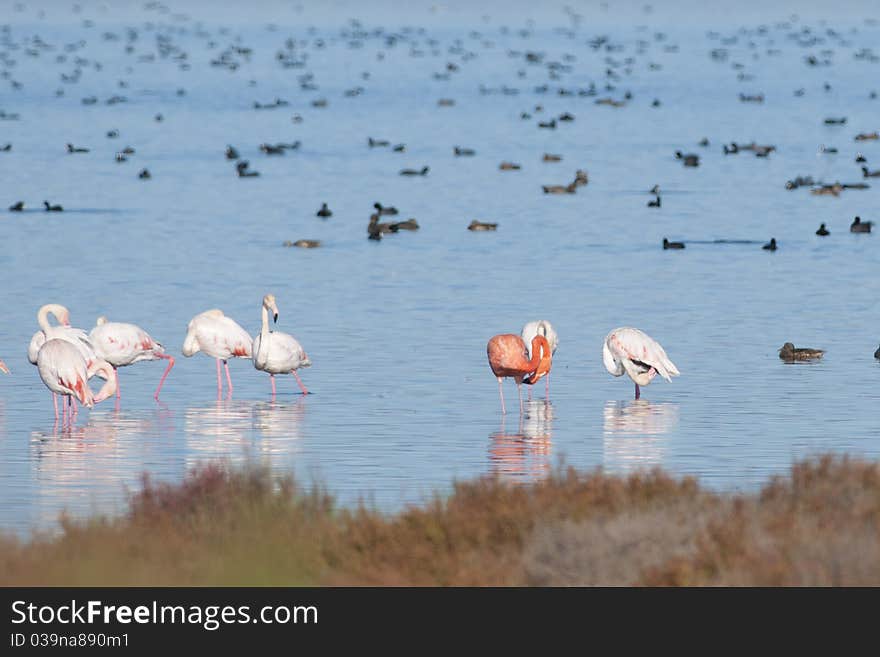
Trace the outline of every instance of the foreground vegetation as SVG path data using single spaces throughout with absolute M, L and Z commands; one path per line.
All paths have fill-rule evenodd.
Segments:
M 178 485 L 154 484 L 147 479 L 142 491 L 133 496 L 126 516 L 79 521 L 62 519 L 62 533 L 24 541 L 0 537 L 0 585 L 880 585 L 880 465 L 842 458 L 826 457 L 794 465 L 789 475 L 772 479 L 758 493 L 746 495 L 719 494 L 703 489 L 691 478 L 674 478 L 660 471 L 623 477 L 561 469 L 539 485 L 515 486 L 489 479 L 457 484 L 451 495 L 391 516 L 364 508 L 341 510 L 323 490 L 299 491 L 290 480 L 275 481 L 263 471 L 240 472 L 217 466 L 200 467 Z

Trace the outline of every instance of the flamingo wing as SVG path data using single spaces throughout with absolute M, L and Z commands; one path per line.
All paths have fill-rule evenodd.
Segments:
M 615 376 L 621 376 L 626 370 L 631 376 L 639 373 L 642 368 L 643 364 L 654 368 L 665 380 L 670 381 L 671 377 L 680 375 L 679 371 L 669 358 L 661 345 L 641 330 L 629 327 L 623 327 L 614 330 L 607 336 L 603 350 L 603 359 L 609 372 Z
M 99 358 L 105 360 L 115 367 L 125 366 L 140 361 L 154 359 L 154 350 L 164 351 L 160 345 L 143 329 L 134 324 L 117 322 L 105 322 L 94 327 L 90 333 L 89 337 Z

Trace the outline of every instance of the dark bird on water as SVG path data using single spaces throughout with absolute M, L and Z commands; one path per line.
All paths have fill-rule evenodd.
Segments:
M 372 205 L 377 210 L 377 214 L 381 216 L 388 215 L 397 215 L 398 211 L 395 207 L 391 206 L 382 206 L 378 201 Z
M 661 198 L 658 194 L 655 199 L 648 202 L 647 205 L 649 207 L 661 207 Z
M 10 212 L 11 211 L 18 212 L 23 211 L 24 207 L 24 203 L 23 201 L 19 201 L 9 207 Z
M 475 231 L 493 231 L 497 229 L 498 224 L 496 223 L 481 222 L 474 219 L 468 226 L 468 230 Z
M 803 348 L 797 348 L 790 342 L 786 342 L 779 351 L 779 358 L 787 362 L 804 361 L 818 359 L 822 357 L 825 353 L 823 349 Z
M 317 211 L 316 216 L 324 218 L 330 217 L 333 214 L 326 203 L 322 203 L 321 208 Z
M 820 227 L 819 228 L 816 232 L 815 234 L 819 236 L 826 236 L 830 234 L 830 231 L 827 230 L 826 225 L 825 223 L 821 223 Z
M 667 238 L 663 238 L 663 250 L 672 249 L 684 249 L 686 245 L 682 242 L 670 242 Z
M 424 166 L 421 170 L 409 169 L 404 169 L 400 171 L 400 175 L 407 176 L 426 176 L 429 171 L 429 166 Z
M 48 202 L 49 201 L 44 201 L 43 203 L 45 207 L 45 211 L 59 212 L 63 211 L 63 207 L 57 204 L 53 205 Z
M 853 221 L 850 227 L 850 232 L 859 233 L 871 233 L 872 223 L 874 222 L 868 221 L 862 221 L 859 216 L 856 216 Z
M 770 242 L 766 244 L 761 248 L 765 250 L 773 251 L 777 250 L 777 244 L 775 238 L 771 238 Z

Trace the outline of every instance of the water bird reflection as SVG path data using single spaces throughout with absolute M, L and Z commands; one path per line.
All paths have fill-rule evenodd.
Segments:
M 521 484 L 535 483 L 546 478 L 551 473 L 551 459 L 553 407 L 549 401 L 535 399 L 525 403 L 525 412 L 518 422 L 516 431 L 505 429 L 505 422 L 503 416 L 500 430 L 490 434 L 489 461 L 491 475 L 512 483 Z
M 666 436 L 677 427 L 679 416 L 679 404 L 664 402 L 654 402 L 641 399 L 626 401 L 608 400 L 603 409 L 604 424 L 603 433 L 603 461 L 605 469 L 613 473 L 623 473 L 662 465 L 665 456 L 667 444 Z

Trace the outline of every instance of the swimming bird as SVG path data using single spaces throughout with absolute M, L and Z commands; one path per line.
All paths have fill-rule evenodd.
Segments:
M 390 142 L 386 140 L 381 140 L 373 139 L 372 137 L 368 137 L 368 146 L 372 148 L 375 147 L 386 147 L 390 145 Z
M 239 153 L 232 145 L 228 145 L 226 149 L 225 154 L 226 158 L 231 160 L 235 160 L 239 159 Z
M 580 169 L 576 171 L 575 176 L 573 183 L 576 187 L 583 186 L 587 185 L 589 181 L 588 175 L 586 171 Z
M 854 140 L 859 141 L 876 140 L 880 139 L 880 133 L 876 131 L 870 133 L 860 133 L 855 136 Z
M 9 207 L 9 211 L 19 212 L 24 210 L 24 202 L 22 201 L 18 201 Z
M 878 347 L 878 348 L 874 353 L 875 360 L 876 359 L 880 359 L 880 347 Z
M 660 192 L 660 188 L 658 184 L 655 184 L 649 191 L 649 193 L 655 195 L 655 196 L 659 196 Z
M 420 228 L 418 223 L 415 218 L 411 218 L 401 222 L 390 223 L 390 227 L 393 233 L 399 230 L 407 230 L 414 231 Z
M 378 201 L 372 205 L 377 210 L 377 214 L 381 216 L 388 215 L 397 215 L 398 211 L 396 207 L 390 206 L 382 206 Z
M 521 165 L 512 162 L 504 161 L 499 165 L 499 170 L 521 170 Z
M 790 342 L 786 342 L 779 351 L 779 358 L 788 362 L 811 360 L 821 358 L 825 352 L 821 349 L 803 348 L 797 348 Z
M 242 160 L 236 163 L 236 167 L 237 173 L 239 177 L 256 177 L 260 175 L 258 171 L 249 170 L 250 162 L 246 160 Z
M 545 162 L 557 162 L 563 160 L 561 155 L 545 153 L 541 159 Z
M 572 194 L 576 192 L 578 186 L 574 181 L 571 184 L 563 186 L 564 185 L 542 185 L 542 189 L 545 194 Z
M 379 215 L 375 213 L 370 216 L 370 220 L 368 226 L 368 234 L 372 235 L 375 233 L 381 234 L 398 232 L 398 229 L 395 224 L 389 223 L 378 223 Z
M 819 236 L 826 236 L 830 234 L 830 231 L 827 230 L 826 225 L 825 223 L 821 223 L 819 228 L 816 232 L 815 234 Z
M 552 364 L 552 357 L 558 348 L 558 335 L 549 320 L 537 320 L 526 323 L 521 330 L 521 337 L 527 347 L 527 355 L 531 359 L 533 350 L 532 345 L 533 338 L 538 335 L 546 337 L 551 353 L 543 355 L 538 368 L 534 374 L 527 377 L 522 381 L 531 386 L 546 374 L 546 389 L 545 394 L 549 397 L 549 377 Z
M 670 242 L 667 238 L 663 237 L 663 250 L 672 249 L 684 249 L 686 245 L 682 242 Z
M 317 211 L 316 216 L 324 218 L 330 217 L 333 214 L 326 203 L 322 203 L 321 208 Z
M 635 384 L 635 399 L 640 399 L 640 386 L 647 386 L 658 373 L 668 381 L 680 374 L 678 370 L 668 357 L 660 344 L 639 329 L 627 327 L 613 329 L 606 337 L 603 346 L 603 362 L 608 372 L 617 378 L 626 373 Z
M 765 250 L 773 251 L 777 250 L 777 244 L 775 238 L 771 238 L 770 242 L 762 246 L 762 249 Z
M 870 177 L 880 177 L 880 169 L 875 170 L 871 171 L 866 167 L 862 166 L 861 169 L 863 173 L 863 177 L 867 178 Z
M 315 248 L 320 247 L 321 243 L 319 240 L 301 239 L 296 241 L 286 241 L 282 244 L 287 247 L 311 248 Z
M 859 233 L 870 233 L 872 226 L 873 221 L 862 221 L 859 216 L 856 216 L 853 221 L 850 227 L 850 232 Z
M 45 207 L 45 211 L 59 212 L 63 211 L 63 207 L 57 204 L 53 205 L 48 202 L 49 201 L 44 201 L 43 203 Z
M 696 154 L 684 154 L 680 151 L 676 150 L 675 155 L 676 159 L 684 160 L 683 161 L 684 166 L 689 167 L 697 167 L 699 164 L 699 156 Z
M 262 308 L 262 326 L 261 331 L 253 340 L 252 348 L 254 368 L 269 373 L 272 386 L 272 397 L 276 395 L 275 374 L 293 374 L 304 396 L 309 393 L 297 373 L 298 369 L 311 366 L 311 362 L 300 343 L 292 336 L 285 333 L 269 330 L 268 314 L 271 309 L 273 316 L 273 321 L 277 322 L 279 314 L 274 295 L 268 294 L 263 297 Z
M 532 355 L 529 359 L 527 345 L 520 336 L 512 334 L 502 334 L 491 337 L 487 345 L 487 355 L 491 370 L 498 380 L 502 409 L 502 413 L 506 415 L 502 386 L 503 378 L 512 377 L 516 383 L 518 389 L 521 415 L 523 409 L 521 387 L 524 378 L 528 375 L 534 374 L 540 365 L 542 357 L 551 351 L 547 339 L 541 335 L 535 335 L 531 341 Z
M 87 153 L 91 150 L 87 148 L 75 147 L 71 143 L 67 143 L 66 145 L 68 153 Z
M 97 317 L 96 325 L 90 332 L 88 337 L 99 359 L 108 362 L 114 370 L 140 361 L 167 360 L 168 364 L 154 393 L 154 399 L 158 401 L 162 385 L 175 363 L 174 357 L 165 353 L 164 347 L 156 341 L 142 328 L 134 324 L 117 322 L 108 322 L 105 316 Z M 117 371 L 116 398 L 121 398 Z
M 116 387 L 116 377 L 114 369 L 105 361 L 96 361 L 88 365 L 74 345 L 62 339 L 50 339 L 39 350 L 36 363 L 41 380 L 53 394 L 56 421 L 58 419 L 57 394 L 62 395 L 69 404 L 73 415 L 77 413 L 74 398 L 84 406 L 91 408 L 97 403 L 113 395 Z M 88 379 L 99 372 L 107 381 L 97 394 L 93 394 L 88 385 Z
M 647 204 L 648 207 L 661 207 L 661 198 L 658 194 L 654 200 L 650 200 Z
M 139 172 L 138 177 L 140 179 L 151 179 L 151 174 L 149 170 L 145 168 Z
M 400 171 L 400 175 L 407 176 L 424 176 L 428 174 L 429 170 L 429 166 L 424 166 L 421 170 L 409 169 L 404 169 Z
M 468 148 L 461 148 L 455 145 L 454 150 L 454 156 L 475 156 L 475 150 Z
M 481 222 L 474 219 L 468 226 L 468 230 L 475 231 L 493 231 L 497 229 L 498 224 L 496 223 Z
M 863 154 L 859 153 L 857 153 L 855 160 L 856 163 L 866 163 L 867 161 Z
M 221 360 L 225 368 L 229 396 L 233 389 L 227 360 L 234 357 L 243 358 L 252 358 L 252 349 L 253 337 L 238 324 L 218 309 L 212 309 L 194 316 L 189 323 L 182 350 L 184 356 L 189 357 L 200 351 L 217 361 L 217 374 L 218 398 L 222 393 Z

